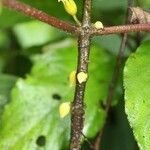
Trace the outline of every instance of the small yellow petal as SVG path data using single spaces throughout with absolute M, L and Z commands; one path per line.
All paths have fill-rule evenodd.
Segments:
M 76 15 L 77 11 L 77 7 L 75 2 L 73 1 L 75 0 L 58 0 L 58 2 L 62 1 L 64 5 L 64 7 L 67 13 L 73 16 Z
M 76 71 L 72 71 L 69 76 L 69 83 L 70 87 L 74 86 L 76 83 Z
M 95 28 L 98 29 L 103 29 L 104 27 L 102 23 L 103 22 L 97 21 L 94 25 Z
M 77 78 L 79 83 L 82 83 L 86 81 L 88 77 L 87 73 L 81 72 L 77 74 Z
M 74 0 L 58 0 L 58 2 L 62 1 L 63 4 L 66 12 L 71 15 L 72 15 L 72 16 L 76 23 L 80 26 L 81 24 L 76 15 L 77 13 L 77 8 L 76 4 Z
M 68 102 L 63 102 L 65 103 L 60 104 L 59 109 L 60 117 L 63 118 L 68 114 L 69 114 L 70 110 L 70 106 L 71 108 L 70 104 L 72 103 Z

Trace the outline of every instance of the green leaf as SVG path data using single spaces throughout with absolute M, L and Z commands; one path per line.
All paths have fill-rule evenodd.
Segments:
M 4 74 L 0 74 L 0 116 L 1 118 L 1 114 L 3 110 L 4 105 L 9 101 L 10 96 L 10 92 L 15 83 L 17 78 L 16 77 Z
M 56 37 L 59 37 L 60 39 L 60 35 L 58 31 L 56 34 L 56 30 L 52 27 L 44 23 L 37 21 L 31 21 L 29 22 L 21 23 L 14 26 L 13 30 L 19 42 L 23 48 L 28 48 L 34 46 L 38 46 L 46 43 L 52 40 L 56 39 Z
M 56 45 L 50 46 L 44 48 L 45 52 L 46 53 L 40 54 L 33 58 L 34 64 L 31 73 L 25 80 L 23 79 L 18 80 L 16 86 L 12 92 L 12 100 L 7 106 L 4 112 L 2 119 L 2 123 L 0 131 L 0 149 L 5 150 L 5 149 L 18 150 L 22 149 L 26 150 L 33 149 L 31 150 L 37 149 L 41 147 L 41 144 L 46 150 L 53 149 L 58 150 L 63 149 L 61 150 L 67 149 L 69 144 L 70 132 L 70 115 L 69 115 L 62 119 L 59 115 L 59 105 L 64 102 L 73 100 L 74 92 L 74 87 L 69 87 L 68 78 L 70 72 L 76 69 L 77 55 L 77 50 L 74 42 L 68 40 L 63 42 L 59 46 L 58 42 Z M 89 71 L 89 79 L 86 92 L 85 98 L 86 108 L 84 132 L 85 135 L 90 138 L 94 137 L 99 130 L 99 128 L 103 125 L 105 118 L 105 113 L 100 104 L 106 97 L 108 87 L 108 83 L 110 79 L 111 75 L 112 59 L 104 50 L 98 47 L 93 46 L 91 50 L 90 66 Z
M 121 38 L 117 35 L 105 35 L 107 36 L 103 35 L 105 36 L 94 37 L 94 41 L 97 45 L 101 46 L 106 49 L 113 54 L 116 55 L 118 54 L 118 47 L 119 47 L 121 42 Z M 129 50 L 127 47 L 126 50 L 125 55 L 129 54 Z
M 150 118 L 150 90 L 150 50 L 150 41 L 143 43 L 139 48 L 138 48 L 136 53 L 132 54 L 129 58 L 126 64 L 124 71 L 124 76 L 125 96 L 125 106 L 126 112 L 128 116 L 128 119 L 132 128 L 136 139 L 141 150 L 149 150 L 150 148 Z

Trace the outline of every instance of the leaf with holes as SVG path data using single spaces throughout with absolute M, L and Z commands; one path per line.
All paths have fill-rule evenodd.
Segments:
M 126 112 L 128 116 L 128 119 L 132 128 L 136 139 L 141 150 L 149 150 L 150 148 L 150 108 L 150 68 L 150 41 L 148 41 L 140 46 L 137 50 L 137 52 L 131 55 L 128 60 L 125 66 L 124 72 L 124 76 L 125 96 L 125 106 Z
M 67 149 L 69 144 L 70 134 L 70 115 L 61 118 L 59 114 L 59 107 L 63 102 L 72 101 L 74 94 L 74 87 L 70 87 L 69 82 L 69 75 L 71 71 L 76 69 L 77 55 L 77 50 L 75 45 L 73 41 L 68 39 L 69 40 L 64 41 L 61 43 L 57 43 L 54 45 L 47 46 L 43 48 L 44 52 L 43 54 L 40 54 L 33 58 L 34 64 L 31 72 L 26 79 L 19 79 L 16 85 L 11 94 L 12 100 L 5 109 L 2 119 L 2 124 L 0 130 L 0 149 L 3 150 L 7 149 L 16 150 L 24 149 L 25 150 L 35 150 L 42 146 L 47 150 L 51 149 L 58 150 L 63 149 Z M 86 92 L 85 99 L 86 107 L 84 133 L 87 137 L 91 138 L 95 136 L 101 126 L 103 125 L 105 117 L 105 113 L 101 107 L 100 102 L 103 102 L 106 97 L 108 85 L 111 75 L 112 59 L 103 49 L 93 46 L 91 50 L 90 66 L 89 71 L 89 79 Z

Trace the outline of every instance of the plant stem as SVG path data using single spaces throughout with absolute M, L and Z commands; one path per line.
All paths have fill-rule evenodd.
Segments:
M 108 116 L 109 110 L 111 106 L 112 101 L 115 90 L 115 89 L 118 79 L 121 67 L 122 60 L 125 50 L 128 38 L 128 34 L 127 33 L 123 33 L 125 34 L 123 35 L 119 50 L 116 60 L 116 61 L 114 69 L 112 76 L 112 77 L 108 90 L 108 94 L 106 100 L 106 106 L 105 111 Z M 95 150 L 100 150 L 100 145 L 105 126 L 106 123 L 105 122 L 102 128 L 99 133 L 98 137 L 96 139 L 95 146 Z M 128 0 L 128 6 L 127 10 L 126 14 L 125 23 L 128 23 L 129 22 L 128 18 L 129 20 L 129 10 L 128 8 L 132 6 L 133 4 L 133 0 Z
M 81 24 L 76 15 L 74 15 L 73 18 L 78 25 L 81 26 Z
M 97 29 L 93 28 L 91 32 L 92 36 L 107 35 L 111 34 L 124 33 L 139 32 L 145 31 L 146 32 L 150 32 L 150 24 L 133 24 L 129 25 L 124 25 L 116 26 L 108 27 L 104 27 L 104 28 L 103 30 L 99 29 Z
M 126 45 L 127 39 L 127 33 L 125 33 L 122 39 L 121 45 L 117 56 L 115 66 L 112 77 L 108 90 L 108 94 L 106 100 L 106 106 L 105 111 L 108 116 L 108 114 L 109 110 L 111 106 L 112 101 L 115 89 L 119 74 L 120 70 L 120 68 L 122 60 Z M 100 144 L 104 130 L 106 122 L 105 124 L 104 122 L 104 124 L 100 131 L 95 143 L 95 148 L 93 149 L 97 150 L 100 150 Z
M 15 0 L 2 0 L 2 4 L 7 7 L 18 11 L 21 12 L 26 15 L 39 20 L 55 27 L 59 29 L 63 30 L 67 32 L 74 33 L 76 33 L 77 27 L 63 21 L 58 19 L 43 12 L 26 4 L 23 3 Z
M 82 132 L 84 121 L 84 96 L 85 92 L 86 82 L 80 83 L 77 80 L 76 85 L 75 94 L 72 108 L 71 117 L 71 134 L 70 149 L 73 150 L 80 150 L 81 148 L 81 142 Z M 77 74 L 81 72 L 88 73 L 89 54 L 90 52 L 90 38 L 91 20 L 90 22 L 91 14 L 91 0 L 85 0 L 84 9 L 83 19 L 81 28 L 81 32 L 78 38 L 78 61 L 77 70 Z
M 79 35 L 81 31 L 80 32 L 80 27 L 75 26 L 63 21 L 59 19 L 49 15 L 45 13 L 40 10 L 39 10 L 21 2 L 19 2 L 16 0 L 1 0 L 3 5 L 14 10 L 16 10 L 28 16 L 36 19 L 46 23 L 64 31 L 78 35 Z M 105 35 L 114 34 L 123 33 L 140 32 L 144 31 L 146 32 L 150 32 L 150 24 L 135 24 L 133 25 L 124 25 L 108 27 L 105 27 L 104 30 L 99 29 L 99 30 L 95 28 L 91 29 L 91 35 L 94 36 Z

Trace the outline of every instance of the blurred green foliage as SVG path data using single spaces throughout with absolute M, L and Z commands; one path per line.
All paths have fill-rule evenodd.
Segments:
M 77 55 L 77 43 L 71 35 L 40 22 L 27 17 L 17 12 L 4 7 L 0 16 L 0 150 L 6 150 L 8 146 L 10 150 L 18 150 L 25 149 L 29 150 L 58 149 L 66 150 L 69 142 L 70 116 L 60 120 L 58 112 L 59 105 L 64 101 L 72 101 L 74 89 L 68 86 L 68 77 L 70 72 L 76 69 Z M 114 60 L 118 52 L 121 40 L 121 35 L 111 35 L 92 38 L 92 45 L 90 61 L 89 81 L 87 87 L 85 102 L 86 102 L 86 109 L 84 134 L 93 142 L 98 132 L 104 123 L 106 115 L 103 109 L 105 107 L 108 85 L 111 79 L 114 64 Z M 112 106 L 104 134 L 101 150 L 136 150 L 137 146 L 125 115 L 124 110 L 122 83 L 122 73 L 116 89 L 116 93 L 113 98 Z M 123 0 L 116 0 L 107 2 L 104 0 L 93 0 L 92 23 L 98 20 L 102 21 L 105 26 L 124 24 L 125 16 L 127 5 L 127 1 Z M 42 1 L 38 0 L 20 0 L 51 15 L 63 20 L 74 23 L 72 17 L 67 14 L 64 9 L 62 3 L 58 3 L 57 0 L 46 0 Z M 139 45 L 146 40 L 150 39 L 149 34 L 141 33 L 143 34 L 130 34 L 124 58 L 124 62 L 131 52 L 136 50 Z M 138 0 L 136 5 L 140 6 L 147 10 L 150 8 L 150 4 L 149 0 Z M 80 21 L 82 17 L 83 1 L 76 0 L 78 8 L 78 17 Z M 90 149 L 87 142 L 83 140 L 83 144 L 82 149 L 86 150 Z M 61 95 L 61 100 L 54 100 L 53 94 Z M 125 66 L 123 62 L 122 68 Z

